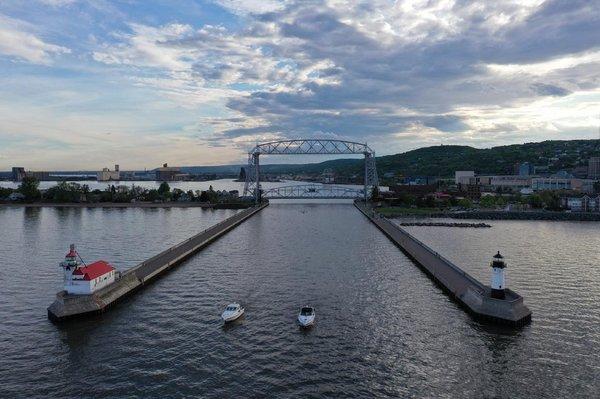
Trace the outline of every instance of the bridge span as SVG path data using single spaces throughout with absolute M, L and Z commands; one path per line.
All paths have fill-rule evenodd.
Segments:
M 262 198 L 267 199 L 356 199 L 364 197 L 364 190 L 355 188 L 340 186 L 313 184 L 307 184 L 305 185 L 296 185 L 277 187 L 272 188 L 262 191 Z

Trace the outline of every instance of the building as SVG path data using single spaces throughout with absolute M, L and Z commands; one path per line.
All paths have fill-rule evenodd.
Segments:
M 600 157 L 592 157 L 589 159 L 588 166 L 588 173 L 587 175 L 588 179 L 600 180 Z
M 473 171 L 455 171 L 455 184 L 470 184 L 469 181 L 470 178 L 475 177 L 475 172 Z
M 65 260 L 59 265 L 63 268 L 64 274 L 64 288 L 68 294 L 79 295 L 88 295 L 114 282 L 117 274 L 116 269 L 106 262 L 101 260 L 90 264 L 82 266 L 78 259 L 80 259 L 79 255 L 72 244 L 69 251 L 65 257 Z
M 26 175 L 25 170 L 23 167 L 13 167 L 12 170 L 12 180 L 15 182 L 21 182 Z
M 50 176 L 50 172 L 44 171 L 27 171 L 24 176 L 34 178 L 39 181 L 47 181 L 52 180 Z
M 546 177 L 544 178 L 533 178 L 532 180 L 531 187 L 533 191 L 556 190 L 571 190 L 586 193 L 594 193 L 594 180 L 558 177 Z
M 335 182 L 335 175 L 332 169 L 325 169 L 322 174 L 321 177 L 321 179 L 322 183 L 329 184 L 331 184 Z
M 176 167 L 168 167 L 168 163 L 164 163 L 162 168 L 157 168 L 155 171 L 156 180 L 161 181 L 171 181 L 176 180 L 176 176 L 180 175 L 180 168 Z
M 522 176 L 529 176 L 534 174 L 534 165 L 528 162 L 524 162 L 522 163 L 517 163 L 515 166 L 515 175 Z
M 97 181 L 116 181 L 120 180 L 120 174 L 119 165 L 115 165 L 115 170 L 111 172 L 109 168 L 103 168 L 103 170 L 97 173 Z
M 592 197 L 585 195 L 581 197 L 566 197 L 564 200 L 565 204 L 563 205 L 568 209 L 578 212 L 598 212 L 600 209 L 600 196 L 596 197 Z

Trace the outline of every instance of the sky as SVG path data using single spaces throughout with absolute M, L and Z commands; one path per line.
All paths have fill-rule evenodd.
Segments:
M 166 162 L 172 165 L 208 165 L 245 163 L 248 150 L 257 142 L 291 138 L 330 138 L 366 142 L 381 156 L 426 146 L 455 144 L 481 147 L 555 139 L 590 139 L 599 137 L 600 114 L 600 0 L 445 1 L 247 0 L 0 0 L 0 171 L 19 165 L 31 170 L 92 170 L 118 163 L 123 170 L 154 168 Z

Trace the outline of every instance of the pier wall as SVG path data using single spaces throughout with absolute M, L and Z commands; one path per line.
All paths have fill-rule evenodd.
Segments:
M 506 298 L 501 300 L 490 297 L 490 287 L 483 284 L 456 265 L 414 237 L 397 225 L 385 218 L 378 215 L 372 208 L 368 207 L 361 201 L 355 201 L 355 206 L 372 222 L 395 244 L 407 255 L 446 292 L 476 318 L 498 324 L 521 325 L 528 323 L 531 318 L 531 311 L 524 305 L 522 297 L 510 289 L 505 290 Z
M 101 289 L 90 295 L 71 295 L 63 291 L 58 293 L 55 300 L 48 308 L 48 317 L 55 322 L 91 314 L 101 313 L 127 295 L 135 291 L 158 277 L 163 273 L 179 264 L 266 207 L 268 202 L 256 206 L 243 210 L 184 241 L 121 273 L 121 277 L 113 283 Z

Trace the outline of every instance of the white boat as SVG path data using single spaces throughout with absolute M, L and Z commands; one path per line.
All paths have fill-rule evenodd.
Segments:
M 225 310 L 222 314 L 221 317 L 226 323 L 229 322 L 233 321 L 237 319 L 244 314 L 245 309 L 239 304 L 235 303 L 232 303 L 227 306 Z
M 303 307 L 302 307 L 298 316 L 298 323 L 303 327 L 308 327 L 313 325 L 315 321 L 315 313 L 314 308 L 307 306 Z

